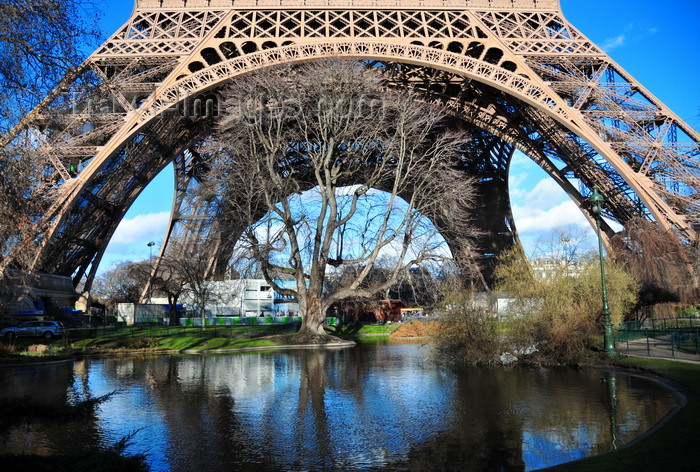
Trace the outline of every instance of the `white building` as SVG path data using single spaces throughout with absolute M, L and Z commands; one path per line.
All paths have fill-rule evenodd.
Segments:
M 145 323 L 162 324 L 167 323 L 168 318 L 164 311 L 163 305 L 157 304 L 145 304 L 119 303 L 117 307 L 117 322 L 129 327 L 137 323 Z
M 236 279 L 232 280 L 216 281 L 209 282 L 211 286 L 211 297 L 206 306 L 206 312 L 208 316 L 221 317 L 258 317 L 293 316 L 298 313 L 298 304 L 295 299 L 277 294 L 264 279 Z M 197 311 L 198 307 L 194 304 L 193 297 L 186 293 L 181 298 L 182 305 L 188 310 Z M 290 284 L 295 282 L 281 281 L 277 284 L 283 285 Z
M 534 277 L 539 280 L 550 280 L 560 276 L 571 277 L 579 277 L 583 271 L 583 264 L 579 261 L 569 261 L 553 258 L 538 258 L 530 261 Z

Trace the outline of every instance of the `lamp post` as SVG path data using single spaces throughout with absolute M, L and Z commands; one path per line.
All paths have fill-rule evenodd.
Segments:
M 564 252 L 565 276 L 568 277 L 569 275 L 569 265 L 572 261 L 571 252 L 569 246 L 570 238 L 564 237 L 563 237 L 559 240 L 564 243 Z
M 608 304 L 608 299 L 605 272 L 602 240 L 601 235 L 600 223 L 602 207 L 605 200 L 599 192 L 598 188 L 594 185 L 593 190 L 593 194 L 589 197 L 590 209 L 595 219 L 599 246 L 599 256 L 601 273 L 602 293 L 602 299 L 603 307 L 602 311 L 604 328 L 604 345 L 606 354 L 609 358 L 615 356 L 615 350 L 611 319 L 611 315 Z
M 149 261 L 151 265 L 151 273 L 148 282 L 148 303 L 150 304 L 152 300 L 152 278 L 153 274 L 152 249 L 155 244 L 155 242 L 151 241 L 146 245 L 149 247 Z

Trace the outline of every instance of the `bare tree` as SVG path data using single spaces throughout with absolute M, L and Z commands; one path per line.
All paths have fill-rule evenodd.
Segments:
M 213 299 L 214 295 L 207 277 L 209 260 L 205 255 L 205 250 L 194 254 L 191 252 L 185 257 L 164 256 L 158 259 L 155 268 L 151 260 L 132 262 L 124 262 L 117 264 L 110 270 L 97 276 L 93 286 L 93 295 L 110 308 L 115 308 L 117 303 L 142 303 L 145 291 L 148 287 L 150 293 L 167 296 L 170 309 L 170 325 L 178 325 L 177 303 L 182 297 L 189 296 L 198 310 L 204 327 L 205 306 Z
M 50 92 L 69 69 L 78 65 L 84 57 L 83 47 L 97 41 L 100 35 L 95 25 L 98 11 L 94 2 L 90 0 L 3 0 L 0 4 L 0 134 L 6 131 Z
M 155 268 L 149 267 L 149 275 L 150 280 L 148 288 L 149 292 L 161 294 L 166 296 L 168 300 L 169 310 L 169 325 L 174 326 L 179 325 L 179 315 L 177 309 L 177 304 L 181 296 L 187 292 L 188 282 L 187 271 L 183 269 L 181 260 L 171 258 L 166 256 L 159 259 Z
M 3 0 L 0 4 L 0 143 L 0 265 L 0 303 L 9 303 L 14 296 L 18 285 L 32 284 L 32 276 L 25 269 L 31 265 L 41 243 L 44 222 L 37 216 L 44 214 L 51 183 L 46 182 L 43 158 L 37 150 L 36 139 L 10 129 L 52 89 L 69 70 L 80 63 L 84 55 L 81 48 L 99 36 L 91 17 L 98 13 L 91 0 Z
M 188 285 L 187 270 L 182 267 L 190 264 L 189 260 L 168 256 L 163 256 L 156 259 L 150 258 L 146 261 L 135 263 L 138 267 L 139 277 L 143 282 L 140 286 L 140 295 L 137 302 L 152 303 L 153 295 L 164 296 L 168 299 L 168 304 L 170 312 L 169 325 L 174 326 L 179 325 L 179 315 L 177 309 L 177 303 L 182 295 L 188 292 Z
M 453 169 L 464 137 L 449 131 L 445 112 L 412 93 L 389 89 L 378 74 L 352 63 L 332 62 L 276 69 L 251 75 L 231 86 L 224 94 L 228 111 L 209 150 L 213 156 L 208 186 L 209 198 L 218 200 L 239 226 L 230 231 L 241 234 L 240 241 L 258 261 L 265 279 L 278 293 L 297 297 L 303 322 L 298 335 L 300 342 L 326 341 L 323 323 L 327 307 L 348 297 L 369 297 L 392 286 L 411 268 L 425 261 L 442 260 L 451 256 L 438 230 L 449 230 L 466 242 L 473 233 L 466 213 L 473 200 L 473 182 Z M 377 283 L 367 283 L 376 261 L 390 256 L 395 263 Z M 342 271 L 351 266 L 356 275 L 344 284 L 326 284 L 331 271 Z M 294 290 L 276 285 L 275 274 L 289 274 L 297 281 Z
M 205 314 L 206 305 L 215 298 L 215 294 L 212 285 L 207 277 L 209 269 L 209 260 L 206 251 L 200 251 L 195 253 L 191 253 L 186 257 L 182 257 L 170 260 L 168 264 L 173 274 L 172 276 L 174 280 L 179 280 L 184 289 L 183 294 L 189 295 L 198 309 L 201 322 L 202 331 L 206 329 Z
M 594 244 L 595 240 L 589 228 L 576 225 L 555 226 L 551 232 L 538 238 L 530 257 L 535 259 L 546 260 L 557 266 L 562 275 L 577 275 L 591 258 L 597 257 L 597 251 Z
M 397 285 L 392 288 L 392 293 L 399 299 L 411 306 L 423 307 L 424 308 L 434 307 L 441 300 L 441 292 L 440 281 L 436 276 L 436 269 L 423 265 L 423 266 L 411 268 L 403 279 Z
M 35 278 L 28 270 L 32 265 L 42 243 L 41 235 L 47 222 L 38 217 L 44 213 L 48 203 L 45 193 L 36 191 L 37 186 L 41 186 L 44 168 L 40 158 L 32 151 L 32 145 L 21 143 L 16 146 L 0 149 L 0 306 L 14 306 L 19 302 L 17 298 L 19 286 L 31 286 Z
M 130 261 L 117 264 L 109 270 L 97 276 L 93 285 L 93 295 L 109 308 L 114 309 L 118 303 L 139 303 L 141 293 L 147 281 L 150 264 L 146 261 L 132 262 Z
M 687 247 L 680 243 L 678 238 L 668 233 L 653 223 L 644 219 L 639 218 L 629 221 L 626 225 L 625 230 L 615 235 L 611 241 L 614 259 L 626 267 L 635 277 L 641 285 L 637 310 L 639 316 L 649 316 L 654 305 L 671 302 L 694 303 L 698 301 L 698 280 L 696 272 L 697 268 L 693 266 L 693 248 Z

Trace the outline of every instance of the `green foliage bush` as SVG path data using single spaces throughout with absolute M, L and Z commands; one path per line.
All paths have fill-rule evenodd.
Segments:
M 447 296 L 444 303 L 443 332 L 437 337 L 436 356 L 446 363 L 488 364 L 498 362 L 501 353 L 508 352 L 518 354 L 536 348 L 539 359 L 546 362 L 576 364 L 602 348 L 603 321 L 602 316 L 602 293 L 599 262 L 596 256 L 581 261 L 581 270 L 574 275 L 567 275 L 565 271 L 549 279 L 535 279 L 528 262 L 521 253 L 513 252 L 504 255 L 496 272 L 497 280 L 496 290 L 505 293 L 510 300 L 508 320 L 504 322 L 473 306 L 473 294 L 457 292 Z M 609 305 L 613 324 L 620 323 L 628 312 L 634 308 L 637 300 L 638 284 L 624 268 L 612 262 L 605 262 Z
M 442 362 L 450 365 L 467 364 L 474 364 L 487 365 L 496 363 L 498 356 L 501 352 L 501 338 L 497 330 L 497 324 L 490 314 L 471 307 L 471 295 L 463 292 L 457 292 L 448 295 L 444 301 L 442 330 L 437 337 L 437 347 L 436 352 L 438 359 Z
M 602 313 L 602 294 L 600 268 L 597 257 L 583 261 L 581 272 L 575 276 L 558 275 L 550 279 L 538 280 L 533 277 L 528 262 L 515 252 L 504 256 L 496 274 L 498 282 L 497 289 L 508 293 L 512 300 L 512 314 L 507 335 L 508 340 L 515 348 L 525 348 L 535 345 L 542 355 L 553 361 L 568 363 L 578 362 L 596 348 L 603 330 Z M 613 324 L 620 323 L 628 312 L 634 308 L 637 300 L 638 284 L 628 272 L 619 265 L 606 260 L 606 275 L 609 305 Z

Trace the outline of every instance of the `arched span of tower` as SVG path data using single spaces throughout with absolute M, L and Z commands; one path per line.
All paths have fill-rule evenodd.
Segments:
M 198 162 L 196 143 L 206 131 L 209 119 L 198 107 L 220 85 L 252 71 L 281 64 L 342 57 L 378 63 L 398 85 L 421 87 L 449 105 L 471 128 L 475 147 L 465 168 L 482 181 L 487 202 L 499 201 L 498 208 L 481 211 L 491 247 L 481 252 L 488 255 L 516 239 L 507 196 L 507 166 L 514 147 L 519 147 L 541 165 L 581 207 L 593 185 L 598 185 L 609 204 L 609 217 L 623 223 L 636 216 L 645 216 L 689 241 L 694 241 L 698 210 L 698 135 L 566 20 L 556 0 L 237 0 L 138 0 L 129 21 L 1 141 L 4 146 L 21 134 L 31 134 L 45 155 L 53 204 L 45 216 L 53 222 L 42 254 L 37 258 L 37 270 L 91 280 L 107 242 L 127 209 L 147 183 L 169 162 L 176 162 L 176 194 L 170 231 L 182 244 L 216 231 L 215 217 L 203 202 L 193 201 L 188 190 L 196 181 Z M 569 183 L 575 176 L 581 187 Z

